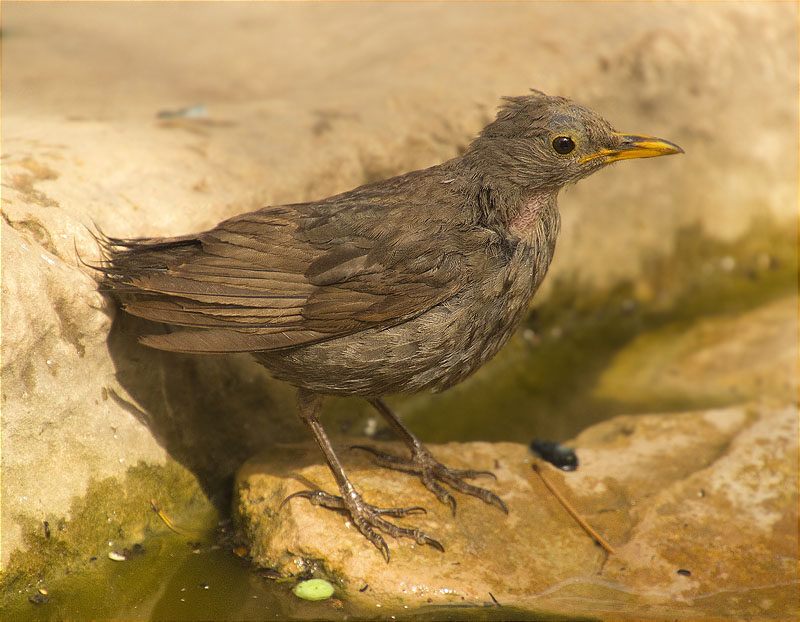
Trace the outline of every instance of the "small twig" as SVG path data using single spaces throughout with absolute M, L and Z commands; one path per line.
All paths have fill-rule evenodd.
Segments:
M 609 543 L 585 521 L 561 494 L 548 480 L 537 464 L 533 462 L 532 467 L 544 484 L 562 505 L 565 509 L 579 524 L 595 541 L 609 553 L 614 554 L 615 552 Z

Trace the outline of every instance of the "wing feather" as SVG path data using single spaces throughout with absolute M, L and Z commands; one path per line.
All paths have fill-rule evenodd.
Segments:
M 448 226 L 431 212 L 429 193 L 406 193 L 407 203 L 400 205 L 395 194 L 376 187 L 371 193 L 361 189 L 317 203 L 269 207 L 224 221 L 213 229 L 196 236 L 151 240 L 107 240 L 106 283 L 119 294 L 128 313 L 180 328 L 170 334 L 145 336 L 143 342 L 154 347 L 185 352 L 228 352 L 257 351 L 294 347 L 373 328 L 382 328 L 404 322 L 445 301 L 468 286 L 476 261 L 489 261 L 496 253 L 474 253 L 476 249 L 488 250 L 490 235 L 476 226 Z

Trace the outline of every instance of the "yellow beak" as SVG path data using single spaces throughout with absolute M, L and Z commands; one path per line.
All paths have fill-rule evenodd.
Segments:
M 626 159 L 655 157 L 685 152 L 677 145 L 668 141 L 650 136 L 623 134 L 614 132 L 614 135 L 622 139 L 622 144 L 614 149 L 604 149 L 583 158 L 579 161 L 582 163 L 600 158 L 606 163 Z

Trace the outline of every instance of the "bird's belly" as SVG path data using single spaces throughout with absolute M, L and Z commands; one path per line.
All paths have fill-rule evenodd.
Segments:
M 441 391 L 465 379 L 496 354 L 514 332 L 525 315 L 529 301 L 543 274 L 534 270 L 534 266 L 516 264 L 513 273 L 500 274 L 402 324 L 380 330 L 368 330 L 355 334 L 290 350 L 255 353 L 256 359 L 268 368 L 274 376 L 297 386 L 328 394 L 371 396 L 427 390 Z

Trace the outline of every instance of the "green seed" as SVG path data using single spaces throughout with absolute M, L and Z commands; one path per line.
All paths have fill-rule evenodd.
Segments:
M 293 589 L 293 593 L 299 598 L 312 601 L 323 600 L 331 597 L 334 592 L 334 586 L 329 582 L 322 579 L 311 579 L 297 584 Z

